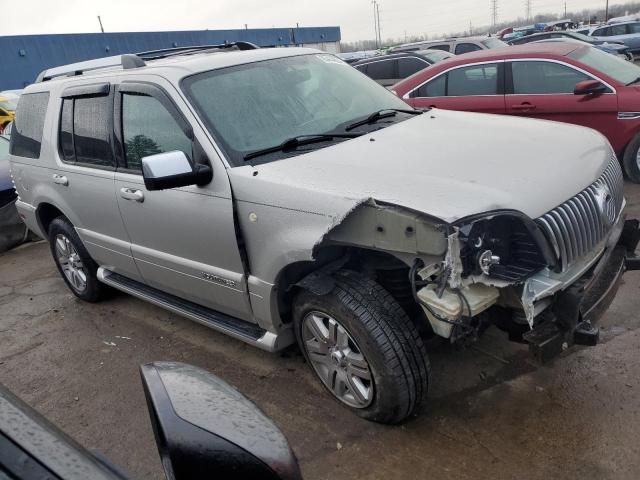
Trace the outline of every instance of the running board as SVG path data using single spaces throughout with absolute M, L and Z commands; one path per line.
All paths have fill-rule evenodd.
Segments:
M 266 351 L 273 352 L 280 350 L 293 342 L 287 340 L 288 335 L 278 335 L 263 329 L 257 325 L 213 310 L 164 292 L 101 267 L 97 270 L 97 278 L 103 283 L 124 292 L 182 316 Z

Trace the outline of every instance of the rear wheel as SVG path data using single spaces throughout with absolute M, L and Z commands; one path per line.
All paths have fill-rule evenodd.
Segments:
M 623 156 L 623 164 L 624 170 L 628 178 L 634 183 L 640 183 L 640 135 L 638 133 L 628 145 Z
M 369 278 L 353 271 L 341 271 L 334 274 L 335 285 L 332 291 L 325 295 L 316 295 L 305 290 L 296 297 L 294 305 L 294 317 L 296 337 L 306 359 L 327 390 L 339 401 L 361 417 L 383 423 L 398 423 L 416 412 L 426 397 L 429 381 L 429 365 L 425 347 L 415 326 L 392 296 L 378 284 Z
M 93 260 L 82 243 L 72 224 L 65 217 L 59 217 L 53 220 L 49 228 L 49 241 L 52 254 L 57 267 L 66 284 L 75 295 L 85 301 L 94 302 L 101 299 L 106 288 L 107 287 L 99 282 L 96 275 L 98 266 Z

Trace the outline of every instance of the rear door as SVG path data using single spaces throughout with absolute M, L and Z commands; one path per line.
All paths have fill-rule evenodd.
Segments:
M 577 83 L 586 80 L 601 80 L 574 66 L 556 61 L 540 59 L 528 59 L 520 61 L 513 60 L 507 63 L 507 87 L 506 102 L 508 114 L 572 123 L 596 129 L 609 138 L 613 137 L 617 128 L 617 115 L 618 109 L 617 96 L 613 88 L 609 86 L 609 92 L 599 95 L 574 95 L 574 90 Z
M 71 221 L 93 259 L 101 266 L 106 266 L 113 271 L 136 280 L 142 280 L 131 254 L 129 238 L 123 224 L 114 192 L 115 161 L 112 148 L 113 126 L 112 120 L 113 98 L 113 86 L 109 83 L 91 83 L 93 84 L 72 86 L 65 89 L 55 107 L 59 116 L 59 122 L 53 138 L 57 138 L 57 148 L 53 148 L 56 159 L 56 168 L 51 170 L 50 181 L 54 188 L 51 197 Z
M 435 108 L 501 114 L 505 113 L 503 62 L 490 62 L 488 63 L 460 66 L 443 73 L 436 77 L 429 80 L 408 94 L 409 103 L 416 108 Z
M 118 167 L 115 177 L 115 193 L 124 223 L 130 236 L 133 255 L 146 284 L 182 298 L 245 320 L 252 320 L 246 284 L 245 271 L 238 246 L 230 186 L 224 165 L 180 97 L 168 94 L 174 87 L 163 79 L 142 77 L 139 82 L 119 83 L 115 99 L 115 108 Z M 213 170 L 213 181 L 204 187 L 192 186 L 155 191 L 146 190 L 141 172 L 142 157 L 176 150 L 184 152 L 190 160 L 209 163 Z

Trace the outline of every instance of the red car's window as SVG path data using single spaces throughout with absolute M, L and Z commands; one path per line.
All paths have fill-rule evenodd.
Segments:
M 560 94 L 562 93 L 573 94 L 576 84 L 585 80 L 591 79 L 589 76 L 567 66 L 551 62 L 541 61 L 523 61 L 511 63 L 514 90 L 514 94 Z

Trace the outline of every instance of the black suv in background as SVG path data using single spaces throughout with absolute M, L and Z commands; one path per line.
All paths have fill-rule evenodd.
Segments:
M 397 53 L 372 57 L 357 62 L 351 65 L 377 82 L 385 87 L 389 87 L 423 69 L 433 64 L 453 56 L 453 54 L 439 50 L 421 50 L 404 53 Z

